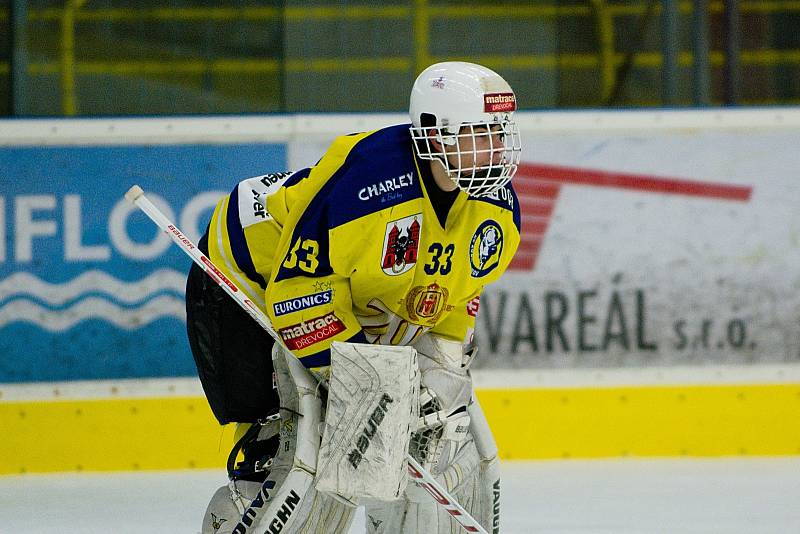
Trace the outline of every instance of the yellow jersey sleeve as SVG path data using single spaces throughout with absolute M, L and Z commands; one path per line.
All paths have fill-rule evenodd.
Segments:
M 355 145 L 370 132 L 337 139 L 321 160 L 305 174 L 292 179 L 267 199 L 267 210 L 283 231 L 275 249 L 273 269 L 266 291 L 267 313 L 283 343 L 306 367 L 315 368 L 330 365 L 330 345 L 333 341 L 366 342 L 353 310 L 349 278 L 352 271 L 347 262 L 336 262 L 333 258 L 352 257 L 352 243 L 332 242 L 330 234 L 332 223 L 330 215 L 335 206 L 339 179 Z
M 277 242 L 281 233 L 280 225 L 266 212 L 265 201 L 267 196 L 278 189 L 289 177 L 291 173 L 275 173 L 243 180 L 236 185 L 230 194 L 221 199 L 214 210 L 207 232 L 209 258 L 225 275 L 239 286 L 249 299 L 266 312 L 264 293 L 274 259 L 274 248 L 258 246 L 260 242 Z

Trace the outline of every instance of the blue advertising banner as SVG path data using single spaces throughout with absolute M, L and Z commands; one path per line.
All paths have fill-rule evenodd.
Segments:
M 191 260 L 122 196 L 131 185 L 139 184 L 153 201 L 195 242 L 204 231 L 216 202 L 241 179 L 286 169 L 286 144 L 261 144 L 61 147 L 0 147 L 0 383 L 68 380 L 186 376 L 196 374 L 185 333 L 184 284 Z

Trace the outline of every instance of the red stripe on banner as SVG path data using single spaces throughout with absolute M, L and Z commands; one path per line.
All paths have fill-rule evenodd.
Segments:
M 543 216 L 539 215 L 531 214 L 530 215 L 523 205 L 522 209 L 521 220 L 522 227 L 528 224 L 537 223 L 546 223 L 550 220 L 550 216 Z
M 531 234 L 536 235 L 544 235 L 549 225 L 549 220 L 545 219 L 546 220 L 527 220 L 522 222 L 521 229 L 523 235 Z
M 518 173 L 531 179 L 556 182 L 560 184 L 583 185 L 611 187 L 651 192 L 716 198 L 728 200 L 748 201 L 752 193 L 752 187 L 717 183 L 692 181 L 683 179 L 652 176 L 551 165 L 527 163 L 520 165 Z
M 550 217 L 555 206 L 555 202 L 547 200 L 531 200 L 527 198 L 521 197 L 520 200 L 521 211 L 523 219 L 527 216 L 531 216 Z
M 519 166 L 518 172 L 514 179 L 514 187 L 519 197 L 521 216 L 521 240 L 518 251 L 508 268 L 512 270 L 529 270 L 533 269 L 557 201 L 561 185 L 583 185 L 599 187 L 609 187 L 648 192 L 694 196 L 739 201 L 749 201 L 753 187 L 687 180 L 683 179 L 653 176 L 543 164 L 526 163 Z
M 540 199 L 556 199 L 560 188 L 559 184 L 551 183 L 535 179 L 535 177 L 522 175 L 518 172 L 513 182 L 515 191 L 522 197 L 531 196 Z
M 535 265 L 537 254 L 518 250 L 511 262 L 509 266 L 509 270 L 523 270 L 527 271 L 532 270 Z
M 540 247 L 541 247 L 542 241 L 540 237 L 529 237 L 528 235 L 524 235 L 520 242 L 518 247 L 518 251 L 525 251 L 530 252 L 537 253 Z

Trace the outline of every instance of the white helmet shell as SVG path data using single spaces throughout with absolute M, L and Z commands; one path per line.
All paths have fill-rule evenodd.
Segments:
M 480 65 L 463 62 L 445 62 L 432 65 L 420 74 L 413 85 L 410 100 L 411 131 L 417 155 L 422 159 L 439 161 L 456 184 L 472 196 L 490 195 L 506 184 L 516 171 L 521 153 L 519 133 L 512 115 L 516 108 L 516 97 L 508 83 L 494 71 Z M 442 144 L 444 151 L 430 146 L 432 138 Z M 491 144 L 485 147 L 487 138 Z
M 437 117 L 435 126 L 446 128 L 452 133 L 457 133 L 461 125 L 475 123 L 494 122 L 499 113 L 509 113 L 516 110 L 516 100 L 514 92 L 506 81 L 494 71 L 479 65 L 465 62 L 446 62 L 435 64 L 425 69 L 417 78 L 412 89 L 410 101 L 410 112 L 412 123 L 415 127 L 422 127 L 422 114 L 429 114 Z M 434 126 L 429 123 L 423 126 Z

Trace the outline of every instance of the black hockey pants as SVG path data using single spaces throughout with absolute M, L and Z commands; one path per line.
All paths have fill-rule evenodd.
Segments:
M 273 340 L 248 314 L 196 265 L 192 264 L 187 280 L 186 293 L 187 333 L 201 383 L 213 413 L 220 423 L 239 422 L 248 423 L 258 421 L 276 410 L 279 402 L 277 392 L 274 388 L 271 354 Z M 199 244 L 200 249 L 207 255 L 207 236 L 203 236 Z

